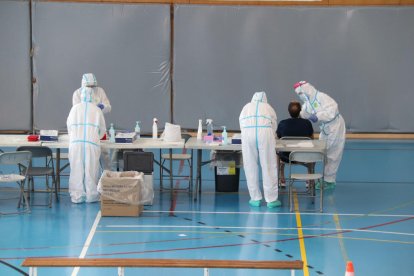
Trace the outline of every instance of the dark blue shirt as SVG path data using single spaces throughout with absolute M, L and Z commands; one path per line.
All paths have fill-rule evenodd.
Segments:
M 280 138 L 286 136 L 291 136 L 312 137 L 313 133 L 314 133 L 312 125 L 310 121 L 306 119 L 298 118 L 290 118 L 288 119 L 283 120 L 278 124 L 277 131 L 277 137 Z
M 277 130 L 277 137 L 279 138 L 287 136 L 302 137 L 308 137 L 312 138 L 314 131 L 311 123 L 309 120 L 301 118 L 290 118 L 281 121 L 278 125 Z M 281 152 L 279 155 L 283 162 L 289 162 L 289 152 Z

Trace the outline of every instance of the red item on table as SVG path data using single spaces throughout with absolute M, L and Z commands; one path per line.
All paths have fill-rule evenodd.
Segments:
M 31 142 L 35 142 L 39 140 L 39 135 L 28 135 L 27 140 Z

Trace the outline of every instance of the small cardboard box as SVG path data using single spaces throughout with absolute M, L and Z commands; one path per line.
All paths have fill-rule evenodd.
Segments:
M 140 193 L 140 188 L 143 182 L 143 174 L 141 173 L 129 171 L 130 172 L 118 172 L 104 171 L 101 177 L 99 185 L 99 189 L 101 193 L 101 216 L 138 216 L 141 214 L 143 207 L 140 201 L 141 196 Z

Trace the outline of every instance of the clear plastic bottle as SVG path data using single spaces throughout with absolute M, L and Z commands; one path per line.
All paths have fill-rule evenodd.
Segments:
M 223 126 L 222 139 L 222 145 L 227 145 L 228 143 L 228 137 L 226 129 L 226 126 Z
M 153 120 L 152 133 L 152 137 L 153 139 L 157 139 L 158 132 L 158 128 L 157 123 L 158 122 L 157 118 L 154 118 Z
M 212 119 L 208 119 L 206 120 L 207 126 L 207 134 L 208 136 L 212 136 L 214 135 L 213 130 L 213 121 Z
M 113 125 L 113 123 L 110 124 L 109 134 L 110 138 L 109 136 L 109 140 L 111 143 L 115 143 L 115 131 Z
M 202 140 L 202 121 L 203 120 L 199 119 L 198 129 L 197 136 L 197 140 Z
M 139 138 L 140 138 L 140 124 L 139 126 L 140 122 L 141 121 L 136 121 L 136 125 L 134 131 L 135 129 L 136 137 Z

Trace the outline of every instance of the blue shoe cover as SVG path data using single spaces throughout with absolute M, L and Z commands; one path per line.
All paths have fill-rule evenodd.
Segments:
M 274 208 L 279 207 L 281 206 L 281 202 L 278 200 L 275 201 L 267 203 L 267 207 L 270 208 Z
M 261 203 L 261 201 L 259 200 L 250 200 L 249 203 L 250 206 L 255 207 L 260 207 Z

